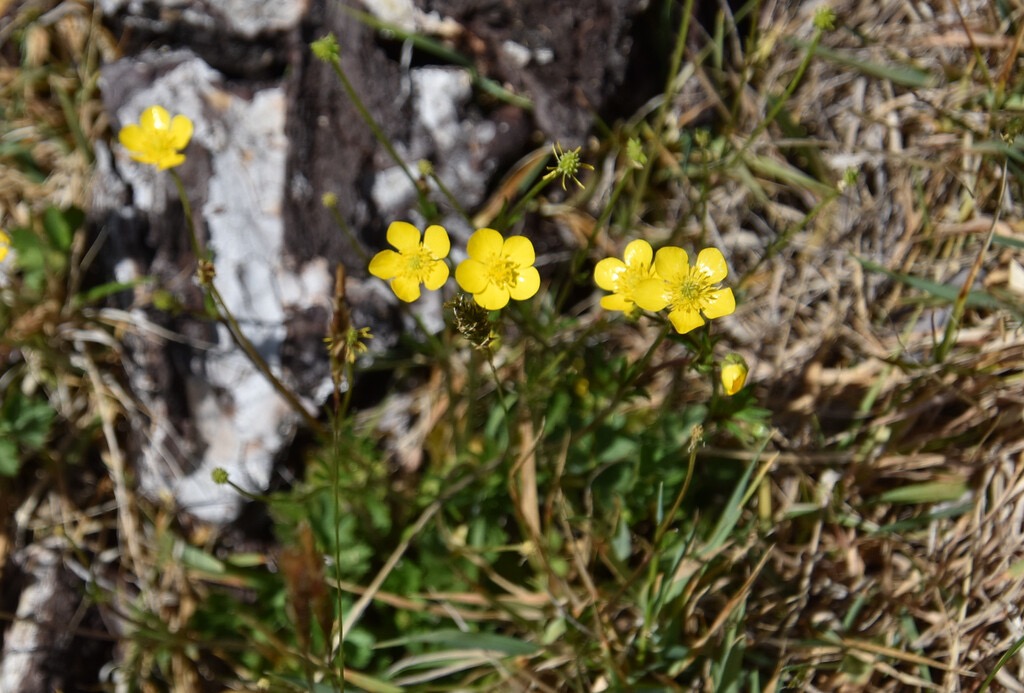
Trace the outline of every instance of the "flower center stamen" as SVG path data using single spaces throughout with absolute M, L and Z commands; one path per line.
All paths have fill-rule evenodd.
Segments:
M 488 271 L 488 279 L 497 286 L 503 288 L 508 288 L 514 286 L 518 280 L 518 273 L 516 264 L 510 260 L 500 255 L 496 255 L 487 263 Z
M 409 255 L 406 268 L 408 273 L 414 276 L 419 282 L 424 282 L 429 275 L 432 267 L 436 260 L 430 251 L 421 245 L 417 251 Z
M 690 267 L 680 281 L 674 282 L 675 288 L 672 298 L 672 305 L 678 307 L 684 307 L 695 310 L 702 310 L 705 306 L 707 294 L 713 289 L 706 273 L 696 267 Z

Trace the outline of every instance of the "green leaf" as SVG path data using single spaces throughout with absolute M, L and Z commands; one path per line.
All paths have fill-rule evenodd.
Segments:
M 65 252 L 70 249 L 74 231 L 82 222 L 84 217 L 79 209 L 71 208 L 64 212 L 54 207 L 49 207 L 44 211 L 43 225 L 53 248 Z
M 0 440 L 0 476 L 12 477 L 18 474 L 21 462 L 18 454 L 18 450 L 16 444 L 8 439 L 4 438 Z
M 631 533 L 628 523 L 624 518 L 620 516 L 617 525 L 617 530 L 615 534 L 612 538 L 611 545 L 612 551 L 616 559 L 620 561 L 625 561 L 631 555 L 633 547 Z
M 22 448 L 31 450 L 39 448 L 46 442 L 54 416 L 54 412 L 47 402 L 34 399 L 21 394 L 18 390 L 9 390 L 7 398 L 3 405 L 3 422 L 10 435 Z
M 12 246 L 17 254 L 17 265 L 26 272 L 45 272 L 45 248 L 41 238 L 29 228 L 14 228 L 9 231 Z

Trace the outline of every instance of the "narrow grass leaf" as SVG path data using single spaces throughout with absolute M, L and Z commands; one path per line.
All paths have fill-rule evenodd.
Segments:
M 998 234 L 994 234 L 992 238 L 992 243 L 1021 250 L 1024 250 L 1024 239 L 1021 239 Z
M 901 504 L 921 504 L 947 502 L 959 499 L 968 491 L 966 482 L 962 480 L 948 481 L 924 482 L 905 486 L 881 493 L 875 500 L 876 503 Z
M 344 673 L 344 680 L 346 684 L 351 684 L 368 693 L 402 693 L 404 689 L 370 676 L 346 669 Z M 277 674 L 270 672 L 269 677 L 289 686 L 289 690 L 307 690 L 313 693 L 341 693 L 342 689 L 325 682 L 314 682 L 311 689 L 308 685 L 308 682 L 295 676 Z
M 384 648 L 400 646 L 416 643 L 427 643 L 452 648 L 485 650 L 511 656 L 526 656 L 534 654 L 539 649 L 536 645 L 514 638 L 494 634 L 465 632 L 449 629 L 403 637 L 379 643 L 376 648 Z
M 1024 164 L 1024 152 L 1017 148 L 999 140 L 985 140 L 976 143 L 970 148 L 972 152 L 990 156 L 1003 157 L 1019 164 Z
M 743 505 L 742 501 L 752 474 L 757 466 L 757 460 L 753 459 L 748 465 L 743 475 L 738 481 L 715 527 L 701 553 L 706 555 L 719 548 L 728 538 L 734 529 L 740 518 Z
M 992 670 L 986 677 L 978 689 L 979 693 L 983 693 L 988 690 L 991 683 L 999 672 L 1017 653 L 1024 645 L 1024 637 L 1021 637 L 1001 656 Z
M 148 278 L 134 280 L 125 282 L 108 282 L 92 288 L 85 292 L 74 297 L 73 303 L 73 307 L 77 308 L 96 303 L 114 294 L 126 291 L 130 291 L 143 284 L 150 283 Z
M 769 157 L 762 157 L 749 155 L 744 159 L 752 171 L 782 183 L 809 190 L 822 197 L 833 195 L 835 191 L 834 187 L 822 183 L 809 176 L 793 166 L 789 166 Z
M 935 74 L 926 70 L 908 65 L 875 62 L 857 57 L 849 53 L 831 49 L 818 44 L 814 54 L 834 63 L 852 68 L 866 75 L 889 81 L 896 84 L 912 88 L 933 88 L 939 84 L 939 77 Z M 810 47 L 811 43 L 800 41 L 793 42 L 802 48 L 806 49 Z
M 960 287 L 942 284 L 923 278 L 892 271 L 878 264 L 866 259 L 854 256 L 857 261 L 866 269 L 884 274 L 911 287 L 918 289 L 946 302 L 953 303 L 957 298 L 960 291 Z M 1000 309 L 1004 306 L 993 296 L 983 291 L 970 291 L 967 296 L 965 307 L 972 308 Z

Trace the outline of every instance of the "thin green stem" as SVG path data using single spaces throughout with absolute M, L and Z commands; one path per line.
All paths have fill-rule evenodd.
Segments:
M 691 17 L 693 13 L 694 0 L 686 0 L 683 10 L 679 31 L 670 64 L 668 75 L 663 93 L 663 99 L 657 110 L 653 131 L 655 139 L 660 137 L 664 128 L 670 103 L 674 92 L 676 80 L 679 74 L 688 34 Z M 644 194 L 657 157 L 652 154 L 641 170 L 636 189 L 630 203 L 628 219 L 633 220 L 636 216 L 637 209 Z
M 617 201 L 631 177 L 631 171 L 627 170 L 620 178 L 613 189 L 606 204 L 592 228 L 591 233 L 587 236 L 585 246 L 573 255 L 569 276 L 571 280 L 563 283 L 555 301 L 555 314 L 561 314 L 565 303 L 575 282 L 581 266 L 589 254 L 594 245 L 598 232 L 608 222 Z
M 185 190 L 183 182 L 180 176 L 176 170 L 170 169 L 171 176 L 176 186 L 179 197 L 182 204 L 190 241 L 193 253 L 197 261 L 206 259 L 203 249 L 199 241 L 193 218 L 190 202 Z
M 370 256 L 364 248 L 362 243 L 359 241 L 354 232 L 342 215 L 336 205 L 329 205 L 328 208 L 335 222 L 343 232 L 362 261 L 363 265 L 368 265 L 371 260 Z
M 493 360 L 493 355 L 489 349 L 486 354 L 486 359 L 491 373 L 494 379 L 499 401 L 505 415 L 506 425 L 508 429 L 509 440 L 510 444 L 513 437 L 511 411 L 505 399 L 505 392 L 501 382 L 499 374 Z
M 803 231 L 813 219 L 819 215 L 821 211 L 839 197 L 840 193 L 838 189 L 822 199 L 810 210 L 804 216 L 799 223 L 787 229 L 777 236 L 768 246 L 754 266 L 746 272 L 744 276 L 739 282 L 741 288 L 746 282 L 747 278 L 755 276 L 762 265 L 774 257 L 796 233 Z
M 320 435 L 324 432 L 321 424 L 286 386 L 275 376 L 270 367 L 244 333 L 217 288 L 212 277 L 206 277 L 201 265 L 205 262 L 209 262 L 207 251 L 203 249 L 199 241 L 192 214 L 191 206 L 182 181 L 177 171 L 171 169 L 170 173 L 175 184 L 182 204 L 193 252 L 200 266 L 200 283 L 215 306 L 218 319 L 226 326 L 234 341 L 277 392 L 293 409 L 302 416 L 308 426 Z
M 799 85 L 814 56 L 825 30 L 819 27 L 815 31 L 807 51 L 796 72 L 784 91 L 774 103 L 764 118 L 747 138 L 742 148 L 737 151 L 733 159 L 740 157 L 747 151 L 759 135 L 765 131 L 778 116 Z
M 525 209 L 526 205 L 536 197 L 543 188 L 547 186 L 551 179 L 543 175 L 514 206 L 505 214 L 503 214 L 501 218 L 505 226 L 512 226 Z
M 211 280 L 207 288 L 217 308 L 218 314 L 223 324 L 227 327 L 235 342 L 243 351 L 256 368 L 263 374 L 281 397 L 298 413 L 302 416 L 306 424 L 314 431 L 319 434 L 323 434 L 324 430 L 322 425 L 316 418 L 299 400 L 295 394 L 290 390 L 275 376 L 270 367 L 243 331 L 218 290 Z
M 340 464 L 342 447 L 340 434 L 343 412 L 347 410 L 352 390 L 353 364 L 347 364 L 345 370 L 348 386 L 343 403 L 336 408 L 332 428 L 333 447 L 332 472 L 334 548 L 333 554 L 336 589 L 337 624 L 340 632 L 344 618 L 344 601 L 340 586 L 342 581 L 341 568 L 341 548 L 340 515 L 341 511 L 340 494 Z M 343 692 L 345 687 L 344 666 L 345 659 L 343 642 L 340 637 L 336 640 L 332 637 L 332 649 L 330 661 L 338 663 L 335 675 L 336 683 Z
M 573 432 L 571 443 L 575 443 L 601 425 L 616 409 L 629 388 L 633 386 L 646 369 L 658 348 L 668 335 L 671 325 L 666 321 L 662 329 L 643 357 L 633 367 L 632 372 L 629 376 L 621 380 L 614 395 L 606 406 L 594 416 L 592 420 L 585 426 Z
M 371 130 L 374 136 L 409 179 L 415 189 L 419 191 L 416 178 L 399 154 L 388 137 L 380 127 L 372 116 L 359 95 L 351 83 L 341 65 L 340 58 L 332 55 L 329 61 L 336 75 L 339 79 L 347 95 L 363 120 Z
M 659 548 L 660 544 L 671 525 L 689 488 L 693 475 L 697 450 L 699 446 L 699 440 L 691 440 L 687 472 L 683 484 L 675 498 L 673 504 L 656 529 L 654 538 L 650 549 L 644 556 L 641 562 L 622 584 L 608 603 L 613 607 L 645 570 L 649 569 L 649 577 L 653 583 L 655 577 L 654 572 L 657 568 L 657 563 L 653 560 L 654 556 L 659 554 Z
M 472 226 L 472 219 L 454 196 L 435 171 L 431 170 L 429 174 L 429 178 L 438 188 L 447 200 L 461 217 L 466 221 L 469 226 Z
M 953 346 L 962 320 L 966 310 L 967 300 L 990 247 L 997 226 L 999 222 L 1002 205 L 1005 195 L 1008 161 L 1004 161 L 995 215 L 983 245 L 971 268 L 965 281 L 954 302 L 952 313 L 947 322 L 943 338 L 935 352 L 934 358 L 936 363 L 943 363 Z

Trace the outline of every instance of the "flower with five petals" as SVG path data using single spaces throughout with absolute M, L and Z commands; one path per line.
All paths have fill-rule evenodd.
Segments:
M 654 255 L 653 249 L 647 241 L 639 239 L 629 243 L 624 250 L 623 261 L 616 258 L 606 258 L 598 262 L 594 271 L 594 279 L 599 287 L 612 293 L 602 298 L 600 304 L 605 310 L 620 311 L 629 314 L 638 311 L 634 298 L 636 288 L 640 282 L 649 279 L 658 278 L 652 263 Z
M 185 155 L 181 151 L 187 147 L 193 132 L 193 123 L 188 117 L 179 114 L 172 118 L 166 109 L 160 106 L 153 106 L 143 111 L 138 124 L 128 124 L 121 128 L 118 135 L 119 142 L 129 151 L 131 158 L 138 162 L 155 166 L 160 170 L 176 167 L 185 161 Z
M 658 277 L 640 281 L 634 291 L 634 302 L 644 310 L 657 311 L 667 307 L 669 311 L 668 318 L 678 333 L 684 334 L 704 324 L 706 319 L 712 319 L 732 314 L 735 309 L 735 299 L 731 288 L 721 288 L 720 283 L 729 273 L 723 254 L 717 248 L 706 248 L 699 253 L 695 264 L 691 266 L 686 252 L 681 248 L 669 246 L 658 250 L 653 263 Z
M 444 261 L 450 250 L 450 241 L 446 230 L 438 225 L 428 226 L 421 239 L 419 229 L 407 222 L 397 221 L 391 223 L 387 231 L 387 240 L 396 250 L 385 249 L 376 254 L 369 264 L 369 271 L 372 275 L 389 282 L 392 289 L 398 298 L 405 302 L 414 302 L 421 296 L 421 283 L 429 290 L 439 289 L 449 278 L 449 267 Z
M 512 236 L 506 239 L 496 230 L 488 228 L 476 230 L 469 240 L 467 247 L 468 258 L 460 263 L 456 270 L 456 280 L 463 290 L 473 295 L 477 304 L 488 310 L 497 310 L 506 306 L 510 299 L 525 300 L 536 294 L 540 285 L 539 273 L 533 265 L 535 261 L 535 252 L 531 241 L 524 236 Z

